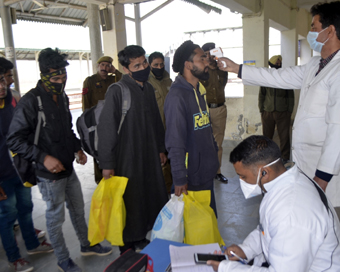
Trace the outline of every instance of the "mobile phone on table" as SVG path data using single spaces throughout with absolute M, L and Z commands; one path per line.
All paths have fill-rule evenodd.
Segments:
M 226 256 L 225 255 L 209 254 L 198 253 L 194 253 L 194 258 L 196 263 L 199 264 L 206 264 L 207 261 L 210 260 L 221 262 L 221 261 L 226 260 Z

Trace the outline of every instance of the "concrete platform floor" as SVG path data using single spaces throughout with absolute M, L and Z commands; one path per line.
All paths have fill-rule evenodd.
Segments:
M 261 197 L 245 200 L 239 185 L 238 177 L 229 161 L 229 153 L 237 144 L 237 142 L 225 140 L 223 144 L 223 152 L 222 173 L 229 178 L 229 184 L 223 184 L 215 180 L 215 190 L 218 214 L 218 222 L 221 235 L 227 245 L 234 243 L 241 243 L 246 236 L 255 228 L 258 223 L 259 217 L 258 213 Z M 84 272 L 92 272 L 103 271 L 108 264 L 119 256 L 119 251 L 118 247 L 113 247 L 113 252 L 110 256 L 102 257 L 92 256 L 83 258 L 80 254 L 80 245 L 67 212 L 63 227 L 63 231 L 67 246 L 70 252 L 71 258 L 82 268 Z M 93 168 L 93 161 L 90 156 L 86 165 L 82 166 L 75 163 L 75 169 L 81 182 L 85 205 L 85 213 L 86 221 L 88 221 L 92 194 L 97 186 L 94 181 Z M 15 232 L 21 255 L 34 266 L 34 271 L 43 272 L 54 272 L 58 271 L 57 264 L 57 260 L 53 253 L 28 256 L 26 250 L 20 231 Z M 33 217 L 34 223 L 36 228 L 46 230 L 45 212 L 46 206 L 36 185 L 32 190 L 32 197 L 34 204 Z M 7 272 L 12 271 L 8 266 L 7 258 L 1 243 L 0 248 L 0 272 Z M 72 111 L 74 122 L 81 112 L 79 109 Z M 106 241 L 101 244 L 108 245 L 110 244 Z

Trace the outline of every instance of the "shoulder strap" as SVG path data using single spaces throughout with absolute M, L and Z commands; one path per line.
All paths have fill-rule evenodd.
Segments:
M 43 128 L 46 124 L 46 119 L 45 115 L 43 111 L 43 108 L 41 98 L 40 96 L 36 96 L 38 101 L 38 122 L 35 133 L 34 141 L 34 145 L 37 145 L 38 143 L 39 135 L 40 133 L 41 123 L 43 120 Z
M 327 210 L 328 213 L 330 209 L 329 207 L 327 198 L 323 190 L 309 177 L 298 167 L 298 169 L 300 172 L 301 173 L 307 177 L 313 184 L 317 190 L 320 196 L 321 200 L 325 206 Z
M 43 111 L 43 107 L 41 98 L 36 89 L 32 89 L 29 93 L 36 97 L 38 102 L 38 122 L 36 128 L 34 139 L 34 145 L 37 145 L 40 133 L 41 123 L 43 120 L 43 127 L 45 127 L 46 123 L 46 117 Z
M 118 83 L 113 83 L 121 88 L 122 98 L 122 115 L 118 130 L 118 134 L 119 134 L 123 123 L 126 115 L 131 105 L 131 97 L 129 88 L 126 85 L 126 84 L 121 81 L 116 82 Z

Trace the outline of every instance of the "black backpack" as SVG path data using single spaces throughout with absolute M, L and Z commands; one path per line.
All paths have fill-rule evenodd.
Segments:
M 13 165 L 25 187 L 31 187 L 37 184 L 37 180 L 35 172 L 35 168 L 34 165 L 36 163 L 25 159 L 20 155 L 11 151 L 10 150 L 10 154 L 12 158 Z M 33 95 L 37 98 L 38 104 L 38 118 L 37 116 L 38 121 L 35 132 L 34 139 L 34 145 L 37 147 L 41 128 L 42 121 L 43 123 L 43 128 L 46 124 L 46 118 L 43 109 L 42 101 L 40 96 L 34 91 L 32 91 L 27 94 L 31 94 Z
M 106 100 L 100 100 L 97 105 L 85 110 L 82 114 L 77 120 L 76 124 L 78 133 L 80 137 L 82 148 L 89 154 L 98 160 L 98 140 L 97 127 L 99 123 L 99 119 Z M 113 91 L 113 86 L 119 86 L 121 90 L 122 96 L 122 115 L 120 123 L 118 130 L 118 134 L 119 134 L 125 117 L 131 105 L 131 98 L 130 91 L 126 84 L 121 81 L 110 85 L 107 91 Z

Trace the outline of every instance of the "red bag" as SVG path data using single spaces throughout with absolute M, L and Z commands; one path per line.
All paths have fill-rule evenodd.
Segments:
M 137 253 L 131 249 L 130 249 L 126 251 L 119 257 L 111 263 L 105 268 L 104 272 L 138 272 L 142 271 L 149 272 L 154 272 L 153 267 L 153 260 L 146 254 Z

